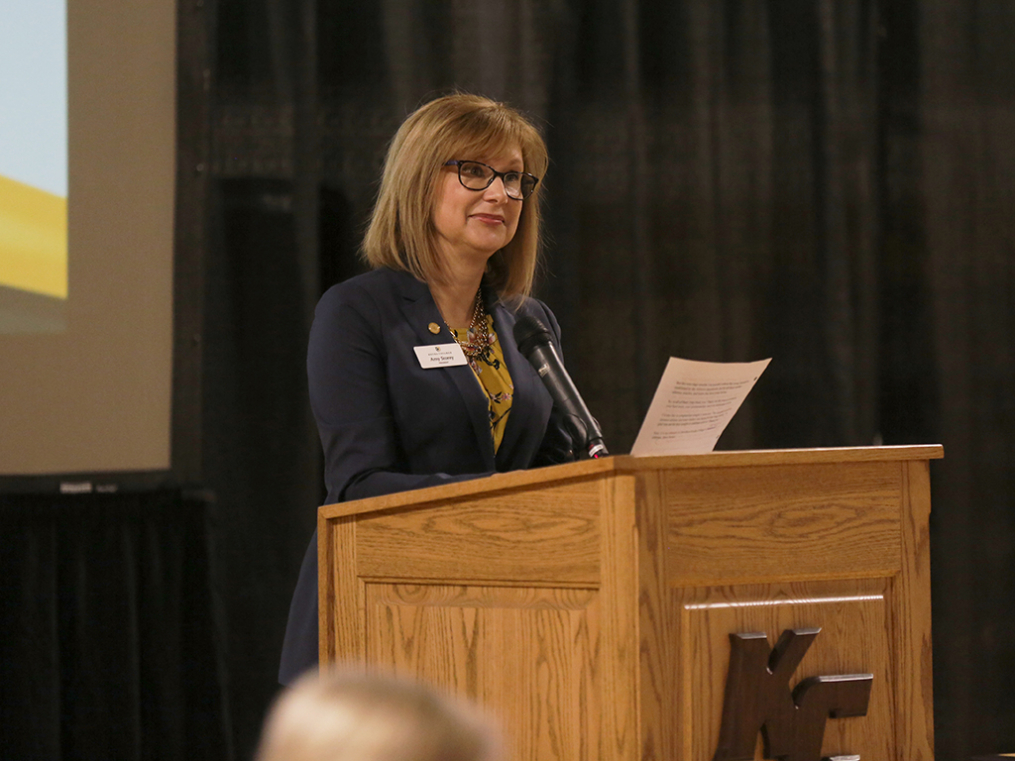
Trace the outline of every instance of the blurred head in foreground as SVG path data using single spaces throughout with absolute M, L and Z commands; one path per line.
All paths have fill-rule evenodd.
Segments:
M 496 736 L 490 725 L 471 709 L 454 704 L 421 685 L 385 677 L 326 671 L 304 676 L 283 693 L 268 715 L 256 761 L 494 761 L 498 758 Z

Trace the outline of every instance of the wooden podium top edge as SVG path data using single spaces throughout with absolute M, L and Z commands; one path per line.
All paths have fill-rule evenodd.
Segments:
M 365 499 L 326 505 L 319 508 L 319 517 L 329 519 L 449 501 L 521 487 L 583 479 L 610 472 L 627 473 L 648 470 L 659 470 L 782 465 L 929 460 L 943 458 L 943 447 L 939 445 L 896 446 L 724 451 L 702 454 L 643 457 L 621 455 L 554 466 L 499 474 L 477 479 Z
M 714 452 L 703 454 L 642 457 L 622 456 L 616 458 L 618 470 L 624 470 L 729 467 L 814 463 L 895 461 L 936 459 L 943 458 L 943 447 L 939 445 L 903 445 L 897 446 L 818 448 L 726 451 Z

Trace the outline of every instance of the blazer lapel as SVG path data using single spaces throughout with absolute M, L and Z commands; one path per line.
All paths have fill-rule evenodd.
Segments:
M 454 342 L 454 338 L 446 326 L 427 286 L 407 273 L 397 273 L 402 295 L 402 311 L 418 338 L 418 345 L 434 345 Z M 475 432 L 478 448 L 487 469 L 492 470 L 496 469 L 487 398 L 472 370 L 468 365 L 426 371 L 445 375 L 457 387 Z M 436 335 L 429 330 L 430 323 L 438 325 L 441 329 Z

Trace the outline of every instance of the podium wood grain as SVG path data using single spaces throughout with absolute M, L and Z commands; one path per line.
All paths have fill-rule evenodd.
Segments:
M 477 700 L 503 723 L 511 759 L 710 761 L 718 742 L 731 632 L 764 631 L 772 644 L 786 627 L 822 627 L 786 689 L 807 676 L 861 672 L 875 674 L 867 716 L 828 721 L 824 742 L 825 754 L 858 753 L 865 759 L 929 759 L 933 758 L 929 584 L 929 459 L 942 456 L 940 446 L 738 452 L 663 458 L 619 457 L 530 471 L 320 508 L 321 658 L 424 679 L 449 693 Z

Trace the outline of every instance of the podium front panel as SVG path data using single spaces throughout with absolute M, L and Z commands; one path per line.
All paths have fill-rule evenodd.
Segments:
M 873 674 L 873 683 L 866 716 L 827 721 L 821 757 L 858 755 L 863 759 L 896 759 L 894 729 L 895 700 L 889 654 L 887 579 L 836 583 L 823 582 L 703 588 L 677 595 L 675 605 L 681 612 L 681 630 L 687 638 L 679 644 L 684 704 L 691 707 L 680 757 L 696 761 L 712 760 L 718 740 L 729 664 L 731 633 L 758 632 L 767 634 L 768 648 L 774 647 L 779 635 L 786 630 L 821 629 L 800 663 L 783 686 L 787 693 L 805 678 L 820 675 Z

